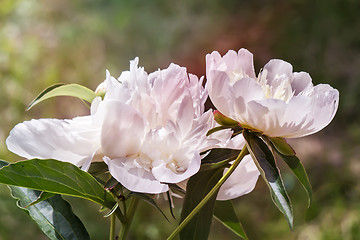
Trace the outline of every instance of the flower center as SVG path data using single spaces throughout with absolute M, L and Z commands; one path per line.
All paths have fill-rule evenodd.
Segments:
M 229 77 L 230 81 L 230 84 L 233 85 L 239 80 L 246 77 L 249 77 L 249 75 L 248 75 L 241 69 L 237 69 L 234 71 L 230 71 L 227 73 Z
M 278 99 L 287 102 L 294 96 L 294 92 L 292 88 L 290 80 L 288 76 L 284 74 L 280 75 L 276 74 L 273 80 L 270 83 L 267 78 L 268 72 L 266 69 L 259 73 L 257 82 L 261 87 L 263 91 L 266 98 Z
M 161 165 L 165 165 L 169 169 L 175 173 L 184 172 L 188 167 L 190 163 L 190 159 L 181 150 L 179 154 L 179 149 L 181 145 L 180 141 L 176 137 L 175 133 L 167 131 L 164 127 L 159 129 L 150 133 L 149 133 L 148 137 L 143 144 L 141 150 L 137 155 L 136 159 L 134 162 L 135 167 L 144 169 L 146 171 L 151 171 L 152 168 Z

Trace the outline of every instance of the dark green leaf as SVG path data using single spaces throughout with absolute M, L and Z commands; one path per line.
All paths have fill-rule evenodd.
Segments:
M 271 151 L 266 144 L 260 138 L 248 131 L 244 131 L 243 135 L 246 141 L 248 149 L 265 182 L 269 188 L 271 195 L 273 201 L 280 211 L 283 213 L 287 220 L 291 229 L 293 229 L 293 215 L 291 203 L 285 188 L 279 171 L 276 165 L 274 157 Z
M 248 239 L 244 230 L 236 214 L 233 206 L 231 201 L 229 200 L 227 201 L 216 201 L 215 206 L 214 213 L 214 217 L 218 220 L 225 226 L 235 233 L 238 236 L 246 240 Z
M 231 159 L 233 160 L 237 157 L 240 152 L 240 150 L 231 149 L 223 148 L 213 148 L 215 149 L 211 149 L 209 153 L 206 152 L 205 154 L 207 154 L 202 160 L 202 164 L 215 163 L 221 162 L 225 160 Z
M 104 162 L 92 162 L 88 171 L 86 171 L 92 175 L 98 175 L 103 173 L 107 171 L 108 171 L 108 167 L 106 163 Z
M 166 192 L 167 195 L 168 205 L 169 203 L 168 207 L 169 205 L 169 210 L 173 218 L 176 219 L 174 214 L 173 211 L 173 201 L 172 197 L 170 193 L 170 190 Z
M 148 203 L 155 208 L 161 212 L 161 213 L 165 218 L 168 222 L 170 222 L 169 220 L 161 209 L 156 203 L 153 198 L 152 198 L 148 195 L 143 193 L 133 192 L 132 192 L 128 195 L 131 197 L 135 197 L 144 201 Z
M 110 193 L 107 192 L 99 182 L 94 179 L 90 174 L 81 170 L 73 164 L 50 159 L 51 160 L 45 160 L 34 159 L 30 160 L 22 161 L 3 167 L 0 171 L 0 183 L 17 186 L 35 189 L 40 191 L 44 191 L 52 193 L 63 194 L 87 199 L 111 209 L 116 202 Z
M 0 169 L 5 166 L 9 165 L 10 163 L 7 162 L 3 160 L 0 160 Z
M 221 177 L 223 173 L 223 169 L 214 169 L 214 170 L 199 172 L 190 178 L 187 184 L 187 187 L 181 215 L 181 221 L 183 221 L 187 216 L 201 201 L 210 191 L 214 187 Z M 183 229 L 180 233 L 180 239 L 185 240 L 204 240 L 208 238 L 210 230 L 212 219 L 215 203 L 217 192 L 189 222 Z
M 28 207 L 38 203 L 52 197 L 53 196 L 57 194 L 46 192 L 41 192 L 38 198 L 34 201 L 29 204 L 30 205 L 28 205 L 24 207 Z
M 270 138 L 271 143 L 275 148 L 277 151 L 283 155 L 290 156 L 292 156 L 296 154 L 295 150 L 288 144 L 284 138 L 278 137 L 272 137 L 274 138 Z
M 306 191 L 308 196 L 308 207 L 310 207 L 312 200 L 312 189 L 308 176 L 304 167 L 300 161 L 295 155 L 293 156 L 288 156 L 278 153 L 279 155 L 285 162 L 290 168 L 293 172 Z
M 60 195 L 56 195 L 41 202 L 26 208 L 23 207 L 35 201 L 39 198 L 40 192 L 35 190 L 21 187 L 9 186 L 12 192 L 12 196 L 18 200 L 18 207 L 26 211 L 37 224 L 48 238 L 55 240 L 59 239 L 64 240 L 86 240 L 90 238 L 84 226 L 77 216 L 73 212 L 69 203 L 63 199 Z
M 96 94 L 91 90 L 81 85 L 75 84 L 56 84 L 49 87 L 44 90 L 31 102 L 27 108 L 27 110 L 29 110 L 34 106 L 39 103 L 47 99 L 58 96 L 68 96 L 77 97 L 90 103 L 92 102 L 92 101 L 96 96 Z

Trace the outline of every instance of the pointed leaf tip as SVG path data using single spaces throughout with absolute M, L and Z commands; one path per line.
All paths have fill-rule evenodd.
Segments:
M 227 201 L 216 201 L 215 206 L 214 213 L 214 217 L 219 221 L 226 227 L 236 234 L 238 236 L 246 240 L 248 239 L 246 234 L 235 212 L 235 210 L 231 201 L 229 200 Z
M 58 96 L 70 96 L 79 98 L 88 102 L 91 103 L 92 101 L 96 96 L 96 94 L 91 90 L 81 85 L 77 84 L 68 84 L 58 83 L 60 84 L 55 84 L 47 88 L 40 93 L 29 105 L 26 110 L 28 111 L 29 110 L 34 106 L 39 103 L 47 99 Z

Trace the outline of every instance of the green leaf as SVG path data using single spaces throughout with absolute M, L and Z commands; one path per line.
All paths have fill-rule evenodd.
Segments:
M 167 196 L 168 206 L 169 206 L 169 210 L 173 218 L 176 219 L 176 218 L 173 212 L 173 206 L 174 206 L 172 197 L 170 193 L 170 190 L 166 192 Z
M 300 161 L 297 156 L 289 156 L 283 155 L 278 152 L 279 155 L 285 162 L 290 168 L 293 172 L 306 191 L 308 198 L 308 207 L 310 207 L 312 200 L 312 189 L 308 176 L 304 167 Z
M 134 197 L 144 201 L 146 202 L 161 212 L 161 213 L 168 222 L 170 222 L 169 220 L 161 209 L 156 203 L 153 198 L 152 198 L 146 194 L 137 192 L 132 192 L 128 195 L 131 197 Z
M 214 217 L 224 225 L 238 236 L 246 240 L 248 239 L 244 230 L 236 214 L 233 206 L 231 201 L 229 200 L 227 201 L 216 201 L 215 206 L 214 213 Z
M 75 84 L 65 84 L 61 83 L 59 84 L 55 84 L 47 88 L 40 93 L 29 105 L 26 110 L 30 110 L 32 107 L 41 102 L 47 99 L 58 96 L 68 96 L 77 97 L 90 103 L 92 102 L 92 101 L 96 96 L 96 94 L 91 90 L 81 85 Z
M 9 165 L 10 163 L 3 160 L 0 160 L 0 169 L 5 166 Z
M 213 169 L 215 170 L 199 172 L 190 178 L 187 184 L 187 187 L 181 215 L 181 222 L 186 218 L 189 213 L 193 210 L 210 191 L 216 184 L 222 176 L 223 172 L 223 169 Z M 214 194 L 211 198 L 180 232 L 180 239 L 185 240 L 204 240 L 208 238 L 210 230 L 216 197 L 217 194 Z
M 293 229 L 293 215 L 291 203 L 285 188 L 279 171 L 276 165 L 274 157 L 272 153 L 266 144 L 258 137 L 254 134 L 248 131 L 244 131 L 243 135 L 246 141 L 248 149 L 265 182 L 269 188 L 273 202 L 284 215 L 288 222 L 291 229 Z
M 240 152 L 240 150 L 231 149 L 223 148 L 213 148 L 215 149 L 211 149 L 209 153 L 207 151 L 205 154 L 208 153 L 202 160 L 202 164 L 215 163 L 221 162 L 225 160 L 231 159 L 233 160 L 237 157 Z
M 48 238 L 55 240 L 59 239 L 64 240 L 85 240 L 90 239 L 89 235 L 80 219 L 74 214 L 69 203 L 63 199 L 60 195 L 56 195 L 41 202 L 26 208 L 22 206 L 28 205 L 38 199 L 40 195 L 39 191 L 21 187 L 10 186 L 13 198 L 19 199 L 17 203 L 18 207 L 28 212 L 30 216 L 37 224 Z
M 272 137 L 274 138 L 270 138 L 271 143 L 277 151 L 283 155 L 290 156 L 292 156 L 296 154 L 295 150 L 288 144 L 284 138 L 278 137 Z
M 88 173 L 81 170 L 73 164 L 50 159 L 46 160 L 33 159 L 18 162 L 4 167 L 0 169 L 0 183 L 17 186 L 35 189 L 36 190 L 59 194 L 63 194 L 87 199 L 111 209 L 116 202 L 112 195 L 104 189 L 102 185 L 92 176 Z
M 40 194 L 38 198 L 34 201 L 30 203 L 31 204 L 24 206 L 27 207 L 34 205 L 47 199 L 52 197 L 53 196 L 57 194 L 46 192 L 40 192 Z
M 92 175 L 99 175 L 107 171 L 108 171 L 108 167 L 106 163 L 104 162 L 92 162 L 88 171 L 86 171 Z

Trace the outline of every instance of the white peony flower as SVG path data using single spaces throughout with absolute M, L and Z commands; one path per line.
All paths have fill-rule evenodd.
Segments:
M 137 68 L 137 59 L 131 63 L 130 72 L 123 72 L 117 81 L 108 81 L 107 86 L 113 86 L 108 89 L 102 104 L 107 106 L 104 116 L 104 122 L 101 137 L 103 151 L 105 156 L 104 161 L 108 164 L 110 173 L 115 178 L 127 188 L 133 191 L 151 193 L 160 193 L 168 190 L 168 183 L 177 184 L 186 180 L 199 170 L 201 162 L 201 152 L 216 147 L 221 147 L 227 145 L 236 146 L 230 139 L 232 132 L 228 130 L 212 134 L 207 138 L 206 134 L 215 124 L 211 110 L 204 113 L 204 105 L 207 95 L 202 85 L 202 80 L 193 75 L 188 75 L 185 68 L 172 64 L 166 69 L 157 71 L 147 75 L 142 68 Z
M 275 59 L 269 61 L 257 77 L 255 75 L 253 63 L 253 56 L 247 49 L 240 49 L 238 53 L 231 50 L 222 57 L 215 51 L 206 56 L 207 89 L 211 100 L 215 106 L 221 113 L 230 118 L 237 121 L 244 127 L 264 134 L 271 137 L 297 138 L 315 133 L 319 131 L 329 124 L 333 118 L 338 108 L 339 94 L 337 90 L 326 84 L 321 84 L 313 86 L 311 78 L 308 73 L 302 72 L 297 72 L 293 73 L 291 64 L 281 60 Z

